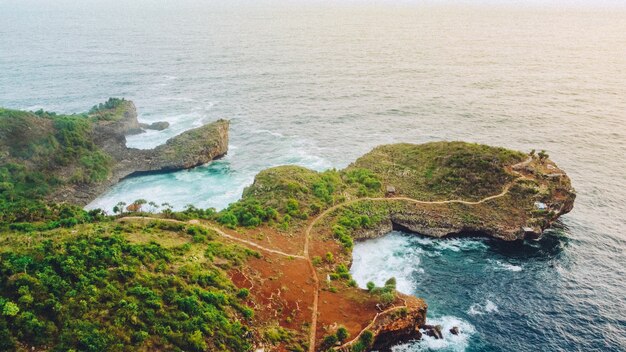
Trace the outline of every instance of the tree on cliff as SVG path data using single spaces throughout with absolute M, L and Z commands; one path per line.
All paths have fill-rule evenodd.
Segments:
M 119 214 L 120 216 L 123 215 L 126 204 L 125 202 L 119 202 L 113 207 L 113 212 L 116 214 L 120 213 Z

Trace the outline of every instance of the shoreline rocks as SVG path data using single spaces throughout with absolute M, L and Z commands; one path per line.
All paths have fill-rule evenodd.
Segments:
M 139 125 L 142 129 L 146 130 L 146 129 L 150 130 L 154 130 L 161 131 L 166 129 L 170 126 L 169 122 L 165 121 L 157 121 L 159 122 L 154 122 L 150 124 L 144 123 L 139 123 Z

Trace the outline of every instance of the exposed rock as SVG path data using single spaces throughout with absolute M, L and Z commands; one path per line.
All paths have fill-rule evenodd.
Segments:
M 420 328 L 425 324 L 426 318 L 427 305 L 423 300 L 410 296 L 402 296 L 406 303 L 406 308 L 400 308 L 393 310 L 389 310 L 379 315 L 374 324 L 369 330 L 373 332 L 375 336 L 372 350 L 383 351 L 389 351 L 391 347 L 399 343 L 421 338 Z
M 436 339 L 443 339 L 442 329 L 442 325 L 429 325 L 427 324 L 422 326 L 423 331 L 424 329 L 424 333 L 428 336 L 434 337 Z
M 455 326 L 450 329 L 449 330 L 450 333 L 454 335 L 458 335 L 460 332 L 459 328 L 456 326 Z
M 161 131 L 166 129 L 170 126 L 169 122 L 165 121 L 160 121 L 149 124 L 143 123 L 139 124 L 142 129 L 147 129 Z
M 141 204 L 136 203 L 132 203 L 126 207 L 126 210 L 130 212 L 136 212 L 140 211 L 142 207 Z
M 94 138 L 97 144 L 99 140 L 113 138 L 117 139 L 122 138 L 126 141 L 124 136 L 142 133 L 143 131 L 137 119 L 137 114 L 135 105 L 130 101 L 124 101 L 123 106 L 124 111 L 121 119 L 113 120 L 99 120 L 94 129 Z

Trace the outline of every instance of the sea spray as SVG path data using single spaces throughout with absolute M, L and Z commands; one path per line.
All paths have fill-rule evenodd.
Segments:
M 410 342 L 396 346 L 392 348 L 392 352 L 407 352 L 430 351 L 438 351 L 461 352 L 466 350 L 470 343 L 470 339 L 476 332 L 474 326 L 466 321 L 457 317 L 451 316 L 444 316 L 435 318 L 428 318 L 429 325 L 442 325 L 442 331 L 443 339 L 437 339 L 434 337 L 424 334 L 420 340 Z M 459 329 L 459 333 L 455 335 L 450 330 L 455 327 Z
M 412 245 L 408 237 L 399 233 L 395 232 L 381 238 L 368 240 L 360 242 L 356 244 L 353 252 L 353 262 L 350 271 L 352 276 L 360 287 L 365 288 L 368 282 L 373 282 L 378 286 L 383 286 L 386 280 L 394 276 L 397 281 L 397 290 L 403 293 L 410 294 L 414 292 L 415 284 L 412 280 L 413 275 L 422 271 L 420 267 L 420 257 L 423 252 L 420 248 Z

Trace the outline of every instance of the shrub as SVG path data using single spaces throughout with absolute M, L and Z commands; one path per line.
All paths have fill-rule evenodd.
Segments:
M 325 336 L 321 344 L 322 349 L 325 350 L 329 349 L 335 345 L 338 341 L 338 337 L 334 334 L 330 334 L 330 335 Z
M 353 241 L 351 237 L 348 233 L 345 227 L 344 227 L 340 225 L 336 225 L 334 226 L 333 227 L 333 232 L 335 236 L 343 246 L 346 250 L 348 250 L 352 249 L 354 245 Z
M 274 326 L 269 328 L 265 330 L 264 335 L 265 339 L 274 344 L 279 344 L 277 343 L 288 341 L 291 336 L 290 332 L 287 330 L 283 328 L 278 326 Z
M 20 310 L 18 306 L 14 303 L 9 301 L 10 302 L 6 302 L 2 308 L 2 314 L 5 316 L 10 316 L 8 317 L 16 316 L 19 312 Z
M 374 335 L 371 331 L 367 330 L 360 335 L 359 341 L 363 343 L 364 346 L 369 347 L 370 347 L 374 340 Z
M 395 277 L 392 277 L 386 281 L 385 284 L 385 289 L 392 291 L 396 289 L 396 281 Z
M 249 295 L 250 294 L 249 290 L 245 288 L 241 288 L 237 293 L 237 297 L 241 299 L 246 299 Z
M 263 207 L 256 199 L 247 198 L 231 204 L 230 203 L 229 207 L 220 213 L 217 218 L 218 222 L 228 227 L 233 228 L 237 226 L 254 227 L 261 225 L 261 223 L 276 220 L 278 216 L 278 212 L 273 207 Z
M 337 330 L 336 335 L 338 340 L 341 342 L 345 341 L 349 336 L 349 332 L 348 331 L 344 326 L 340 326 Z
M 388 305 L 392 303 L 395 299 L 395 294 L 391 292 L 385 292 L 380 295 L 380 302 L 384 305 Z

